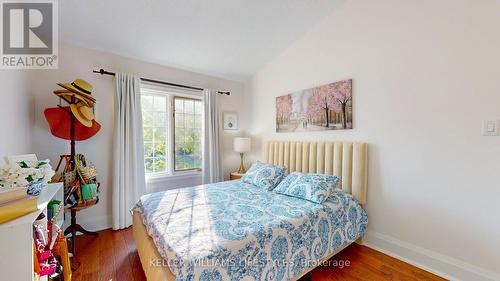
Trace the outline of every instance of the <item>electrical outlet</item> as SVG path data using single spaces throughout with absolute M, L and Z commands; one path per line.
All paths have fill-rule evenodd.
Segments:
M 499 136 L 500 134 L 499 128 L 500 124 L 500 120 L 488 120 L 483 122 L 483 136 Z

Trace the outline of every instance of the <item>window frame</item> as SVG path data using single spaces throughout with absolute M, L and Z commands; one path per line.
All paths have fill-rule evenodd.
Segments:
M 166 178 L 184 176 L 201 175 L 202 171 L 202 168 L 197 168 L 178 170 L 175 169 L 175 110 L 174 102 L 176 97 L 188 99 L 199 100 L 203 103 L 204 101 L 202 93 L 198 91 L 180 89 L 147 83 L 142 83 L 140 87 L 140 95 L 146 94 L 147 95 L 156 95 L 165 96 L 167 100 L 166 103 L 166 122 L 167 126 L 166 133 L 167 139 L 166 141 L 167 145 L 165 158 L 167 168 L 165 172 L 150 173 L 146 173 L 146 178 L 154 181 L 161 180 L 161 178 Z M 202 120 L 202 136 L 203 134 L 203 128 L 204 120 Z M 204 112 L 201 117 L 204 118 Z M 202 158 L 203 156 L 203 148 L 202 151 Z M 142 113 L 142 107 L 141 109 L 141 115 Z
M 165 144 L 166 146 L 165 153 L 166 171 L 149 173 L 146 173 L 147 176 L 156 176 L 163 177 L 171 175 L 170 170 L 170 166 L 171 164 L 169 160 L 171 151 L 170 150 L 170 146 L 168 136 L 169 132 L 168 128 L 165 128 L 166 141 Z M 144 88 L 145 94 L 143 91 L 143 87 L 141 85 L 141 99 L 143 95 L 148 95 L 153 97 L 158 96 L 162 96 L 166 98 L 166 109 L 165 107 L 166 118 L 165 123 L 167 124 L 171 123 L 170 118 L 169 97 L 164 92 L 156 90 L 157 89 Z M 144 131 L 144 123 L 140 125 L 142 125 Z M 154 131 L 155 126 L 151 127 Z M 141 107 L 141 115 L 142 113 L 142 109 Z M 143 140 L 143 146 L 144 144 L 144 138 Z M 153 138 L 154 140 L 154 135 Z M 154 151 L 154 146 L 153 149 Z M 144 159 L 145 161 L 145 156 Z
M 174 173 L 177 172 L 196 171 L 201 172 L 203 168 L 193 168 L 183 169 L 177 170 L 175 166 L 176 155 L 175 150 L 175 144 L 176 134 L 175 136 L 176 123 L 175 114 L 176 116 L 175 107 L 175 102 L 176 98 L 181 99 L 188 100 L 201 101 L 203 106 L 203 99 L 201 98 L 189 97 L 178 95 L 172 95 L 171 99 L 172 117 L 172 135 L 173 157 L 172 161 L 173 163 L 172 170 Z M 200 146 L 202 142 L 202 134 L 200 134 Z M 202 114 L 202 121 L 201 125 L 203 128 L 203 115 L 205 114 Z M 201 149 L 202 158 L 203 156 L 203 150 Z M 183 114 L 186 115 L 185 111 Z M 201 127 L 202 131 L 204 130 Z

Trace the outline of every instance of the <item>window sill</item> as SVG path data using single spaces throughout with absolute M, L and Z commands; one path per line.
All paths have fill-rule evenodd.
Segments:
M 173 174 L 158 174 L 146 176 L 146 182 L 149 183 L 157 183 L 172 180 L 174 180 L 192 178 L 197 178 L 202 176 L 202 171 L 194 170 L 190 170 L 192 171 L 176 172 Z

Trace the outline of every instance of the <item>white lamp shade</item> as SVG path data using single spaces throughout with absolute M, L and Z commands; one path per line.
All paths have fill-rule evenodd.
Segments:
M 249 152 L 251 149 L 251 140 L 250 138 L 240 137 L 236 137 L 238 138 L 234 138 L 233 144 L 234 150 L 235 152 L 242 153 Z

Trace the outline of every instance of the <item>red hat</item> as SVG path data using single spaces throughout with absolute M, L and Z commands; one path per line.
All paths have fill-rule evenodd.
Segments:
M 66 140 L 70 140 L 70 136 L 71 110 L 69 106 L 67 106 L 62 108 L 58 107 L 54 108 L 48 108 L 44 110 L 44 114 L 47 121 L 49 125 L 51 133 L 55 136 Z M 92 119 L 92 127 L 87 127 L 82 124 L 75 119 L 75 141 L 82 141 L 90 138 L 96 134 L 100 130 L 101 126 L 99 123 Z

